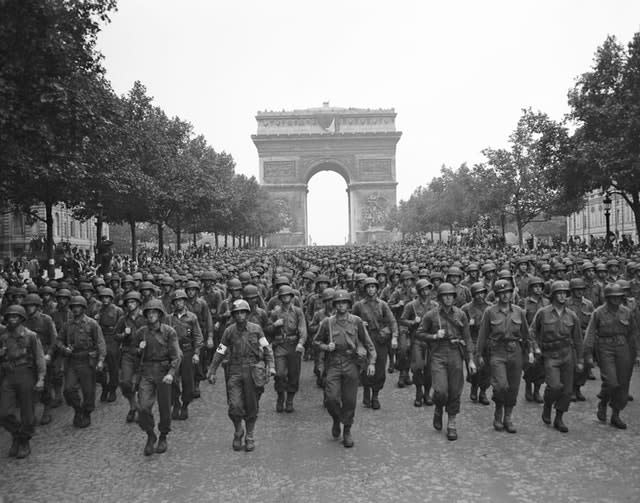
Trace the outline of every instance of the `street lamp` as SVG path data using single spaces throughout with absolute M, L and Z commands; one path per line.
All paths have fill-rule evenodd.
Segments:
M 103 204 L 99 201 L 96 206 L 97 210 L 97 216 L 95 226 L 96 224 L 96 259 L 100 253 L 102 234 L 103 216 Z
M 606 231 L 605 236 L 605 248 L 608 249 L 611 247 L 611 242 L 609 238 L 610 234 L 610 223 L 611 205 L 612 201 L 610 197 L 609 191 L 606 191 L 604 196 L 603 201 L 605 220 Z

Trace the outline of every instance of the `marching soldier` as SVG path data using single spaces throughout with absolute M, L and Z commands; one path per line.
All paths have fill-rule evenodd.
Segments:
M 544 365 L 540 358 L 536 358 L 532 365 L 528 361 L 524 363 L 524 369 L 523 378 L 525 382 L 525 399 L 529 402 L 544 403 L 540 393 L 540 388 L 544 381 L 545 375 Z M 529 277 L 528 286 L 528 295 L 523 301 L 522 306 L 525 310 L 527 323 L 531 326 L 536 313 L 542 308 L 550 304 L 550 300 L 543 295 L 544 283 L 543 279 L 535 276 Z
M 102 306 L 96 317 L 101 328 L 105 341 L 107 351 L 105 363 L 106 363 L 106 371 L 101 372 L 98 379 L 102 387 L 102 392 L 100 398 L 100 402 L 114 402 L 116 399 L 116 390 L 118 386 L 120 359 L 119 342 L 115 339 L 116 329 L 116 325 L 123 315 L 122 309 L 113 304 L 114 294 L 110 288 L 102 288 L 98 296 Z
M 322 320 L 314 343 L 326 356 L 326 371 L 325 402 L 327 410 L 333 419 L 332 436 L 337 440 L 342 433 L 344 447 L 351 448 L 354 444 L 351 432 L 356 407 L 358 382 L 362 366 L 367 365 L 367 376 L 372 377 L 376 371 L 376 349 L 361 319 L 357 315 L 348 313 L 351 302 L 351 295 L 345 290 L 337 290 L 333 297 L 333 305 L 336 313 Z
M 569 285 L 571 294 L 566 303 L 566 307 L 573 311 L 577 316 L 581 331 L 581 335 L 585 333 L 592 314 L 594 310 L 594 306 L 591 301 L 584 297 L 586 289 L 586 283 L 582 277 L 575 277 L 570 280 Z M 574 376 L 572 396 L 572 401 L 585 401 L 586 399 L 582 393 L 580 388 L 586 383 L 588 376 L 588 369 L 583 365 L 582 371 L 578 371 L 578 365 L 576 365 L 576 372 Z M 576 354 L 576 360 L 582 359 L 582 351 Z M 578 347 L 574 345 L 574 351 Z M 580 345 L 583 343 L 581 339 Z
M 325 288 L 322 293 L 322 299 L 324 304 L 323 308 L 316 311 L 309 325 L 308 332 L 312 338 L 316 338 L 321 322 L 334 314 L 333 299 L 336 290 L 332 288 Z M 314 344 L 314 374 L 316 377 L 316 383 L 318 387 L 323 388 L 325 383 L 326 372 L 325 357 L 324 353 L 318 349 L 318 344 Z
M 227 327 L 215 353 L 207 376 L 210 383 L 215 384 L 217 370 L 224 358 L 228 358 L 227 372 L 228 376 L 227 384 L 228 414 L 234 426 L 234 433 L 232 448 L 237 451 L 242 450 L 245 433 L 242 423 L 244 420 L 246 428 L 246 437 L 244 448 L 247 453 L 255 449 L 254 432 L 257 419 L 259 397 L 257 388 L 264 388 L 267 380 L 267 373 L 272 376 L 276 374 L 273 355 L 268 342 L 260 326 L 246 320 L 251 308 L 245 300 L 235 300 L 231 308 L 234 323 Z
M 201 329 L 204 342 L 200 349 L 199 356 L 199 362 L 195 366 L 195 387 L 193 393 L 193 398 L 200 398 L 200 393 L 199 385 L 201 381 L 206 379 L 207 368 L 202 367 L 202 360 L 206 359 L 206 350 L 214 348 L 214 333 L 213 324 L 209 307 L 204 299 L 200 296 L 200 287 L 198 283 L 192 280 L 187 282 L 185 290 L 187 296 L 186 305 L 187 309 L 196 315 Z
M 397 387 L 402 388 L 413 384 L 409 375 L 411 342 L 409 338 L 407 327 L 402 327 L 398 335 L 398 343 L 397 348 L 391 348 L 393 353 L 395 349 L 396 367 L 399 371 Z M 388 304 L 396 319 L 399 320 L 405 305 L 412 301 L 416 295 L 414 287 L 414 277 L 412 271 L 406 270 L 401 272 L 400 277 L 401 283 L 391 295 Z M 380 358 L 380 353 L 377 345 L 378 358 Z

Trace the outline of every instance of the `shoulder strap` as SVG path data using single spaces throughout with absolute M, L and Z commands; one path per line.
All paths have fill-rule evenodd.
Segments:
M 333 318 L 335 317 L 331 316 L 328 318 L 329 332 L 329 343 L 333 343 L 333 324 L 332 326 Z

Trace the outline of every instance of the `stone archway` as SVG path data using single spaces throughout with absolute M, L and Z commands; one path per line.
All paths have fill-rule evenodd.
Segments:
M 383 227 L 387 214 L 396 203 L 395 151 L 401 133 L 395 130 L 395 110 L 382 110 L 331 108 L 326 104 L 321 108 L 283 112 L 259 112 L 256 117 L 258 125 L 257 134 L 251 137 L 258 151 L 260 166 L 259 181 L 279 204 L 283 227 L 282 231 L 269 237 L 266 243 L 271 246 L 291 246 L 306 245 L 308 239 L 307 216 L 307 184 L 318 171 L 329 170 L 339 173 L 347 183 L 349 206 L 349 242 L 353 244 L 389 240 L 390 234 Z

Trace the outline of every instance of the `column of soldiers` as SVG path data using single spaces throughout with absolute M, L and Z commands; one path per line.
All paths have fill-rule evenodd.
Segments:
M 81 429 L 90 426 L 99 384 L 101 402 L 115 402 L 118 388 L 130 407 L 124 421 L 138 424 L 148 437 L 143 454 L 165 453 L 172 421 L 188 420 L 190 403 L 199 397 L 201 380 L 216 381 L 216 369 L 223 367 L 230 418 L 234 428 L 232 449 L 252 451 L 260 398 L 273 376 L 277 412 L 293 413 L 303 361 L 313 360 L 314 374 L 333 424 L 330 433 L 346 447 L 354 446 L 352 429 L 359 385 L 363 387 L 362 407 L 379 410 L 387 373 L 398 372 L 397 387 L 415 386 L 414 407 L 434 406 L 433 427 L 442 431 L 447 412 L 446 435 L 450 441 L 458 438 L 457 423 L 466 373 L 471 402 L 489 406 L 489 387 L 494 405 L 494 429 L 515 434 L 514 410 L 523 378 L 526 400 L 543 404 L 542 421 L 566 433 L 565 415 L 571 402 L 586 400 L 581 390 L 597 365 L 602 382 L 596 416 L 616 427 L 627 428 L 620 415 L 629 400 L 629 384 L 637 354 L 639 327 L 640 265 L 628 261 L 621 276 L 619 260 L 598 261 L 557 257 L 485 257 L 476 263 L 471 252 L 460 260 L 444 251 L 414 249 L 398 258 L 397 251 L 368 246 L 360 257 L 352 251 L 307 249 L 290 252 L 245 253 L 234 260 L 184 264 L 187 271 L 161 268 L 74 281 L 67 279 L 9 289 L 2 303 L 0 333 L 0 422 L 12 435 L 11 457 L 28 457 L 35 425 L 47 425 L 64 400 L 74 410 L 73 425 Z M 157 431 L 153 411 L 156 401 L 159 417 Z

